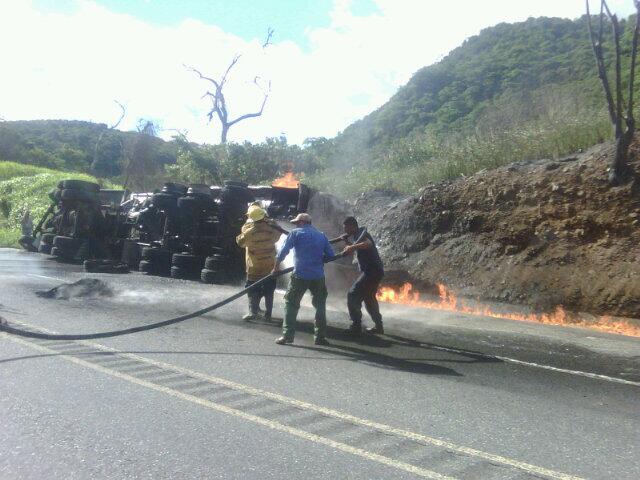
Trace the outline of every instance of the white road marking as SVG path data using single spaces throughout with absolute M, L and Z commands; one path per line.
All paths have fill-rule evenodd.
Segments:
M 270 399 L 282 403 L 291 405 L 302 409 L 319 413 L 352 423 L 375 429 L 388 434 L 406 438 L 414 441 L 421 442 L 467 455 L 498 463 L 534 474 L 560 480 L 582 480 L 581 477 L 571 475 L 537 466 L 506 457 L 455 444 L 441 439 L 397 428 L 387 425 L 353 416 L 345 413 L 256 388 L 181 367 L 134 354 L 125 352 L 100 344 L 82 341 L 77 343 L 85 344 L 94 348 L 118 354 L 145 363 L 191 376 L 256 396 Z M 36 348 L 45 348 L 17 337 L 13 337 L 7 334 L 0 334 L 6 338 Z M 48 333 L 56 333 L 43 328 L 12 320 L 12 322 L 44 331 Z M 65 354 L 58 351 L 45 349 L 63 355 Z M 185 395 L 178 391 L 179 395 Z
M 92 369 L 146 388 L 151 389 L 194 404 L 230 415 L 279 431 L 316 443 L 324 445 L 372 461 L 425 478 L 436 480 L 456 480 L 455 478 L 435 472 L 355 447 L 339 442 L 270 420 L 238 410 L 233 408 L 163 386 L 74 357 L 56 351 L 19 338 L 10 336 L 6 334 L 1 334 L 2 337 L 42 352 L 58 354 L 67 361 Z
M 610 376 L 588 372 L 579 371 L 567 369 L 531 362 L 524 361 L 503 356 L 467 351 L 459 349 L 431 345 L 429 344 L 420 344 L 426 347 L 442 351 L 459 354 L 469 354 L 489 359 L 497 359 L 505 362 L 562 373 L 600 380 L 634 386 L 640 386 L 640 382 L 636 381 L 632 381 Z
M 46 275 L 32 274 L 28 273 L 27 276 L 49 279 L 59 281 L 63 281 L 63 279 L 55 277 L 45 276 Z

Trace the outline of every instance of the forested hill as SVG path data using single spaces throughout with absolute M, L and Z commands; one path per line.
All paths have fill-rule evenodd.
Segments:
M 524 22 L 512 24 L 501 24 L 484 30 L 478 35 L 470 38 L 438 63 L 421 69 L 382 107 L 348 127 L 338 138 L 338 142 L 344 144 L 353 143 L 367 147 L 384 144 L 428 129 L 436 133 L 471 130 L 495 103 L 512 104 L 515 111 L 524 99 L 549 86 L 570 88 L 584 102 L 602 102 L 585 17 L 575 20 L 552 18 L 531 18 Z M 624 45 L 629 48 L 632 23 L 626 19 Z
M 122 163 L 125 156 L 125 151 L 141 133 L 110 130 L 106 125 L 82 121 L 52 120 L 37 120 L 35 121 L 16 121 L 0 122 L 0 159 L 62 170 L 94 173 L 101 177 L 113 177 L 122 174 Z M 148 139 L 153 144 L 154 154 L 159 164 L 175 163 L 177 151 L 176 145 L 153 136 Z M 95 169 L 90 169 L 95 157 L 96 161 Z

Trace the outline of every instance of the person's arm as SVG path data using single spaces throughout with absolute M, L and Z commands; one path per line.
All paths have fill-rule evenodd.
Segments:
M 295 236 L 295 232 L 290 232 L 285 241 L 285 242 L 278 252 L 276 257 L 276 261 L 273 270 L 274 273 L 278 271 L 281 263 L 286 257 L 294 245 Z
M 364 250 L 373 247 L 373 243 L 367 234 L 364 239 L 357 243 L 347 245 L 343 250 L 343 254 L 347 255 L 352 253 L 356 250 Z
M 326 260 L 335 257 L 335 253 L 329 241 L 325 235 L 324 238 L 325 241 L 324 246 L 324 259 Z
M 253 224 L 245 223 L 241 229 L 241 234 L 236 237 L 236 242 L 240 248 L 245 248 L 248 246 L 248 242 L 250 238 L 253 228 Z

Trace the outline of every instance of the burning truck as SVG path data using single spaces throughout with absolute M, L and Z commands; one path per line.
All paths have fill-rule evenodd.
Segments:
M 22 237 L 20 243 L 24 248 L 51 255 L 59 261 L 76 263 L 83 262 L 85 270 L 92 272 L 122 272 L 136 269 L 145 274 L 170 276 L 174 278 L 200 280 L 207 283 L 227 283 L 240 281 L 244 274 L 244 253 L 234 242 L 246 218 L 245 214 L 249 204 L 259 202 L 274 220 L 286 220 L 306 210 L 313 191 L 289 175 L 269 186 L 252 186 L 236 181 L 226 181 L 221 187 L 201 184 L 185 185 L 174 183 L 165 183 L 162 188 L 151 193 L 132 193 L 125 190 L 101 190 L 98 184 L 76 180 L 63 181 L 50 193 L 51 205 L 30 236 Z

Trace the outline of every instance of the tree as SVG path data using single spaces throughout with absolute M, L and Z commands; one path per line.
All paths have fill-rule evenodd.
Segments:
M 111 170 L 104 172 L 99 168 L 100 164 L 99 157 L 99 147 L 102 140 L 105 134 L 109 131 L 111 131 L 117 128 L 124 118 L 126 114 L 126 110 L 123 104 L 116 100 L 113 101 L 119 106 L 121 110 L 121 114 L 117 121 L 111 126 L 106 129 L 102 130 L 97 139 L 95 145 L 93 155 L 93 159 L 90 167 L 92 172 L 99 175 L 107 174 L 111 174 L 115 173 Z M 123 147 L 122 142 L 120 140 L 120 150 L 122 153 Z
M 609 182 L 617 185 L 628 168 L 628 152 L 635 130 L 635 120 L 633 112 L 634 102 L 633 98 L 635 70 L 640 22 L 640 1 L 634 0 L 636 16 L 632 43 L 627 91 L 627 97 L 626 112 L 624 106 L 620 40 L 622 32 L 622 28 L 616 14 L 612 14 L 605 0 L 601 0 L 597 37 L 593 29 L 589 5 L 589 0 L 586 0 L 586 5 L 589 33 L 598 71 L 598 76 L 601 82 L 606 100 L 610 120 L 614 130 L 616 149 L 609 173 Z M 611 22 L 615 57 L 615 70 L 613 90 L 609 80 L 605 63 L 603 43 L 605 18 Z
M 154 144 L 157 128 L 152 121 L 142 119 L 138 121 L 138 132 L 126 148 L 126 157 L 125 178 L 123 184 L 125 188 L 130 186 L 135 190 L 145 191 L 155 186 L 156 179 L 154 177 L 160 167 L 156 159 L 156 150 Z
M 210 123 L 216 115 L 221 125 L 221 143 L 226 143 L 229 129 L 236 124 L 244 120 L 261 116 L 263 112 L 271 91 L 271 81 L 264 83 L 260 76 L 254 76 L 253 83 L 263 92 L 263 100 L 259 110 L 255 112 L 241 115 L 234 119 L 230 119 L 226 100 L 224 92 L 224 88 L 229 78 L 229 74 L 241 57 L 241 54 L 236 54 L 220 79 L 216 79 L 203 75 L 200 71 L 192 67 L 185 67 L 199 76 L 199 78 L 212 84 L 214 88 L 206 91 L 202 98 L 209 98 L 212 106 L 207 115 Z M 262 46 L 263 49 L 270 45 L 274 30 L 268 29 L 267 37 Z

